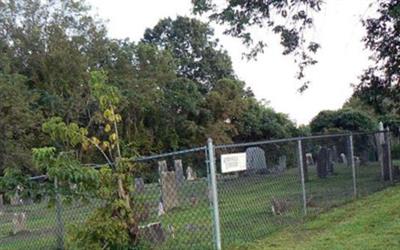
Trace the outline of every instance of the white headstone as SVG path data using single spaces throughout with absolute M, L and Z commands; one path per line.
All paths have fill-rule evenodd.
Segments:
M 159 176 L 160 174 L 160 177 L 163 172 L 167 172 L 168 170 L 167 164 L 166 160 L 162 160 L 164 161 L 159 161 L 158 164 Z
M 342 163 L 347 166 L 348 164 L 347 158 L 345 154 L 343 153 L 340 154 L 340 155 Z
M 306 153 L 306 160 L 307 166 L 311 166 L 314 165 L 314 160 L 312 154 L 313 153 Z
M 383 132 L 384 130 L 385 132 L 384 126 L 382 122 L 379 122 L 378 129 L 380 131 L 382 131 L 382 133 L 379 133 L 378 136 L 378 144 L 382 145 L 383 144 L 385 143 L 385 136 Z
M 258 172 L 259 171 L 267 171 L 267 165 L 266 160 L 265 153 L 263 149 L 259 147 L 251 147 L 247 149 L 246 150 L 246 158 L 247 170 L 252 171 Z
M 355 166 L 358 167 L 361 165 L 361 161 L 359 157 L 355 156 L 354 158 L 355 162 Z
M 159 202 L 158 211 L 158 216 L 161 216 L 165 214 L 163 203 L 161 201 Z
M 190 166 L 188 167 L 186 173 L 187 171 L 187 180 L 190 181 L 191 181 L 196 179 L 195 174 L 192 168 Z

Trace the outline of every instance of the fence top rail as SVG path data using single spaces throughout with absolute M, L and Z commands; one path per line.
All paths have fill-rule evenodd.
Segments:
M 388 132 L 386 131 L 373 131 L 369 132 L 352 132 L 333 134 L 325 134 L 309 136 L 297 137 L 279 139 L 267 140 L 257 141 L 255 142 L 241 143 L 225 144 L 215 145 L 214 149 L 222 149 L 238 147 L 242 147 L 255 146 L 269 144 L 286 142 L 290 142 L 302 140 L 320 139 L 337 137 L 341 137 L 353 135 L 365 135 L 383 133 Z
M 354 135 L 366 135 L 384 133 L 389 131 L 386 130 L 382 131 L 381 129 L 377 131 L 365 132 L 353 132 L 333 134 L 317 135 L 312 136 L 296 137 L 279 139 L 269 140 L 265 140 L 253 142 L 244 143 L 228 144 L 221 144 L 213 146 L 216 149 L 221 149 L 239 147 L 245 147 L 277 143 L 298 141 L 298 140 L 321 139 L 325 138 L 340 137 Z M 142 162 L 164 158 L 179 155 L 190 153 L 203 151 L 207 149 L 207 146 L 198 147 L 187 149 L 160 154 L 135 158 L 129 159 L 134 162 Z M 48 175 L 42 175 L 38 176 L 29 177 L 29 180 L 33 181 L 34 180 L 43 180 L 48 178 Z M 104 166 L 107 164 L 85 164 L 83 165 L 95 168 L 99 168 Z
M 135 158 L 131 158 L 132 161 L 137 162 L 141 162 L 150 160 L 154 160 L 158 159 L 172 156 L 179 155 L 196 152 L 202 151 L 206 150 L 206 146 L 201 146 L 203 147 L 199 147 L 188 149 L 177 151 L 161 154 L 154 155 L 150 156 L 146 156 Z

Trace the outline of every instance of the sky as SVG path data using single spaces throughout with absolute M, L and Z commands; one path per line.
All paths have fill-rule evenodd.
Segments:
M 365 33 L 360 20 L 372 14 L 375 9 L 369 5 L 374 0 L 329 0 L 324 4 L 321 12 L 314 15 L 315 21 L 315 26 L 310 32 L 310 36 L 322 45 L 316 57 L 318 64 L 307 70 L 307 77 L 311 82 L 310 88 L 301 94 L 297 91 L 301 84 L 295 77 L 297 69 L 292 57 L 283 55 L 278 39 L 273 37 L 267 41 L 268 45 L 263 54 L 258 56 L 257 60 L 248 61 L 242 58 L 242 54 L 246 49 L 239 40 L 222 34 L 223 28 L 212 23 L 216 36 L 220 40 L 220 44 L 227 50 L 232 59 L 234 69 L 238 77 L 251 87 L 257 99 L 267 101 L 276 111 L 289 114 L 290 118 L 298 124 L 306 124 L 322 110 L 331 109 L 339 109 L 352 94 L 353 90 L 351 84 L 357 83 L 359 75 L 372 63 L 368 60 L 369 51 L 365 50 L 361 39 Z M 160 19 L 166 17 L 187 16 L 191 16 L 191 0 L 148 0 L 144 1 L 134 0 L 87 0 L 93 7 L 93 11 L 106 20 L 110 38 L 124 38 L 128 37 L 133 41 L 137 41 L 142 38 L 145 29 L 155 26 Z M 256 30 L 261 33 L 265 30 Z M 255 34 L 261 36 L 265 34 Z

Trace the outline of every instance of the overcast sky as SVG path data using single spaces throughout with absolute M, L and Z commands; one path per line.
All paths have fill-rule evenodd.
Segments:
M 240 79 L 245 81 L 247 85 L 251 87 L 257 98 L 267 100 L 276 111 L 290 114 L 291 119 L 300 124 L 307 124 L 320 110 L 340 108 L 352 93 L 351 83 L 357 83 L 358 77 L 369 64 L 368 57 L 368 51 L 365 51 L 361 40 L 364 34 L 364 30 L 360 22 L 360 18 L 372 14 L 374 8 L 369 6 L 373 0 L 329 0 L 323 7 L 322 11 L 315 16 L 315 27 L 312 32 L 313 38 L 323 46 L 317 56 L 318 64 L 307 71 L 307 76 L 312 82 L 309 89 L 304 94 L 299 94 L 297 90 L 301 83 L 294 78 L 297 69 L 292 58 L 283 55 L 277 39 L 267 41 L 269 45 L 264 54 L 259 56 L 257 61 L 248 61 L 242 58 L 242 52 L 247 51 L 238 40 L 222 35 L 222 28 L 215 25 L 216 35 L 220 40 L 222 46 L 227 49 L 233 61 L 234 69 Z M 146 28 L 154 26 L 160 18 L 182 15 L 190 15 L 191 5 L 191 0 L 148 0 L 144 1 L 134 0 L 86 0 L 94 7 L 94 11 L 102 18 L 108 20 L 109 36 L 116 38 L 129 38 L 134 41 L 138 41 L 142 36 Z

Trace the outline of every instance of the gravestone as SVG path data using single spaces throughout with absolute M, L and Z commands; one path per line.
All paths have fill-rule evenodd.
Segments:
M 170 210 L 179 206 L 178 195 L 176 180 L 176 176 L 175 172 L 171 171 L 172 172 L 164 172 L 161 174 L 162 194 L 162 199 L 164 208 L 166 212 Z
M 165 214 L 164 206 L 162 201 L 160 201 L 158 205 L 158 216 L 161 216 Z
M 187 179 L 188 181 L 192 181 L 196 179 L 196 175 L 192 168 L 189 166 L 187 169 L 186 173 L 187 175 Z
M 264 174 L 268 173 L 266 161 L 265 153 L 263 149 L 259 147 L 251 147 L 246 149 L 246 159 L 247 171 L 260 174 Z
M 333 174 L 334 172 L 334 163 L 333 150 L 329 148 L 327 150 L 328 156 L 327 169 L 327 173 L 329 174 Z
M 332 159 L 334 163 L 338 163 L 338 155 L 337 148 L 338 147 L 334 146 L 332 148 Z
M 326 177 L 328 173 L 329 158 L 328 154 L 329 154 L 327 149 L 326 147 L 322 147 L 319 152 L 317 158 L 317 173 L 319 178 L 326 178 Z
M 166 238 L 161 222 L 154 222 L 156 223 L 151 223 L 144 226 L 140 226 L 139 229 L 142 240 L 143 239 L 153 244 L 158 244 L 163 243 L 166 239 Z
M 306 158 L 306 162 L 307 166 L 311 166 L 314 165 L 314 160 L 312 154 L 313 153 L 306 153 L 305 156 Z
M 175 160 L 174 163 L 176 178 L 177 185 L 179 186 L 179 187 L 183 185 L 185 179 L 184 174 L 182 162 L 182 160 Z
M 368 150 L 364 150 L 361 152 L 360 159 L 360 164 L 362 165 L 366 165 L 368 163 L 369 159 L 369 154 Z
M 21 232 L 25 232 L 27 231 L 26 222 L 26 213 L 22 212 L 23 213 L 14 213 L 12 221 L 13 225 L 13 234 L 15 235 Z
M 285 156 L 280 156 L 279 159 L 279 171 L 282 172 L 286 171 L 287 167 L 287 157 Z
M 340 154 L 341 162 L 346 166 L 348 166 L 348 163 L 346 155 L 343 153 Z
M 17 190 L 14 195 L 10 198 L 10 205 L 15 206 L 17 206 L 22 205 L 22 201 L 19 195 L 19 193 Z
M 143 193 L 144 191 L 144 182 L 142 178 L 140 176 L 139 178 L 135 178 L 135 191 L 138 193 Z
M 355 156 L 354 159 L 355 163 L 355 167 L 360 167 L 361 163 L 360 157 Z
M 3 196 L 4 195 L 0 194 L 0 212 L 4 207 L 4 201 Z
M 158 169 L 160 177 L 163 172 L 167 172 L 168 170 L 167 164 L 166 160 L 162 160 L 164 161 L 158 161 Z
M 387 145 L 386 143 L 382 145 L 382 167 L 383 165 L 382 172 L 382 177 L 384 181 L 386 181 L 390 180 L 390 162 L 391 160 L 388 151 L 389 150 L 388 143 Z

